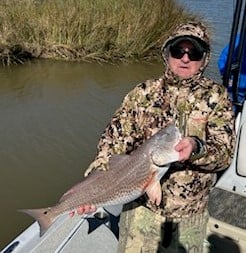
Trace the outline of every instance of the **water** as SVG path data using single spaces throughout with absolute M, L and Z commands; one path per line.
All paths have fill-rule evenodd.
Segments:
M 107 65 L 42 61 L 0 70 L 1 85 L 0 90 L 0 135 L 1 145 L 0 150 L 1 170 L 0 185 L 1 212 L 0 221 L 0 243 L 2 247 L 28 225 L 34 221 L 25 215 L 15 211 L 18 209 L 53 205 L 66 190 L 82 179 L 84 171 L 95 156 L 98 138 L 124 95 L 138 83 L 148 78 L 160 77 L 162 70 L 161 64 L 157 64 Z
M 81 179 L 84 171 L 95 156 L 98 138 L 115 110 L 119 105 L 124 95 L 138 83 L 147 79 L 158 77 L 162 74 L 162 64 L 154 64 L 106 65 L 47 61 L 38 61 L 19 66 L 15 66 L 7 68 L 0 68 L 0 116 L 1 120 L 0 129 L 0 137 L 1 143 L 0 150 L 1 170 L 0 185 L 1 213 L 0 220 L 0 249 L 4 246 L 26 227 L 34 221 L 23 214 L 16 212 L 17 209 L 53 205 L 65 190 Z M 233 0 L 204 1 L 200 0 L 179 0 L 190 10 L 204 16 L 211 26 L 213 33 L 213 57 L 206 74 L 221 82 L 216 63 L 220 51 L 229 40 L 232 17 Z

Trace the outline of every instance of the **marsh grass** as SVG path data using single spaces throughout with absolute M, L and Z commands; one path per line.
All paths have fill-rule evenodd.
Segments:
M 1 0 L 0 5 L 0 58 L 3 64 L 7 65 L 16 62 L 18 63 L 24 60 L 24 56 L 32 58 L 52 58 L 72 60 L 95 61 L 115 61 L 152 60 L 160 55 L 159 50 L 162 43 L 173 26 L 181 21 L 195 19 L 195 17 L 184 11 L 183 8 L 176 4 L 174 0 L 59 0 Z M 19 49 L 18 55 L 13 55 L 15 47 Z

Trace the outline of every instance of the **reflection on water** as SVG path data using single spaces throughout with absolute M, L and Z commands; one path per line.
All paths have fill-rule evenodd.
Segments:
M 124 95 L 136 84 L 149 78 L 159 77 L 162 72 L 162 64 L 105 65 L 44 61 L 30 63 L 20 66 L 15 66 L 8 68 L 0 69 L 0 116 L 1 120 L 0 129 L 0 138 L 1 142 L 0 155 L 1 164 L 0 193 L 2 212 L 0 219 L 1 234 L 0 243 L 1 248 L 29 224 L 33 220 L 15 210 L 22 208 L 47 206 L 54 204 L 64 191 L 82 178 L 83 172 L 94 157 L 96 150 L 96 145 L 99 137 L 113 113 L 120 103 Z

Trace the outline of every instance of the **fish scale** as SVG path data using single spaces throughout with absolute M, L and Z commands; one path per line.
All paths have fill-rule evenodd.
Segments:
M 172 124 L 170 124 L 145 141 L 145 142 L 129 155 L 121 154 L 110 157 L 107 171 L 97 171 L 92 173 L 81 182 L 74 186 L 63 195 L 57 204 L 52 207 L 37 209 L 26 209 L 20 210 L 36 219 L 40 226 L 40 235 L 43 235 L 56 219 L 59 215 L 72 210 L 80 206 L 91 205 L 98 207 L 104 207 L 112 205 L 119 205 L 127 203 L 137 198 L 146 193 L 152 202 L 160 201 L 161 195 L 160 183 L 159 181 L 168 169 L 170 163 L 178 160 L 179 154 L 174 148 L 180 139 L 180 131 Z

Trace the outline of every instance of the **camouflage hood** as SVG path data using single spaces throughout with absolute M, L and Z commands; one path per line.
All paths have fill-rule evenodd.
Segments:
M 165 67 L 164 76 L 166 78 L 172 82 L 177 84 L 178 81 L 178 83 L 182 82 L 182 85 L 187 84 L 201 77 L 210 60 L 210 39 L 207 31 L 205 26 L 202 23 L 190 22 L 189 23 L 181 24 L 177 26 L 168 38 L 164 43 L 162 47 L 162 54 L 164 62 Z M 174 41 L 183 37 L 187 37 L 191 39 L 196 41 L 199 46 L 200 47 L 201 47 L 207 52 L 205 56 L 204 61 L 201 67 L 198 72 L 191 77 L 187 79 L 182 80 L 171 71 L 169 67 L 168 60 L 168 55 L 169 45 Z

